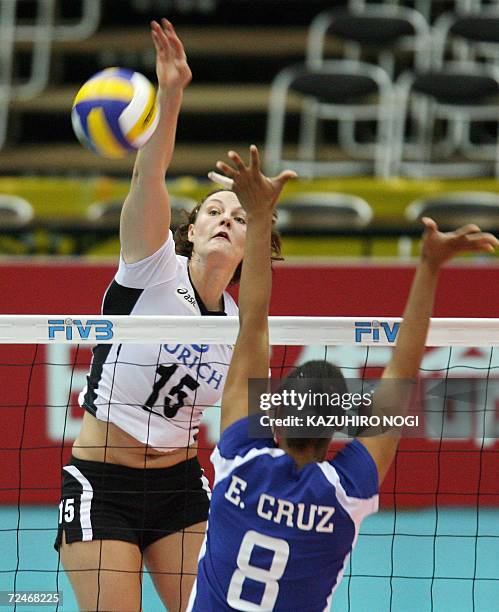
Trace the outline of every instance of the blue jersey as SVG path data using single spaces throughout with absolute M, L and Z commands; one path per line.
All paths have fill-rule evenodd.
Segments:
M 248 419 L 244 418 L 225 430 L 211 458 L 216 473 L 207 533 L 200 554 L 198 572 L 187 610 L 195 612 L 220 612 L 228 610 L 259 611 L 329 611 L 336 586 L 340 583 L 347 561 L 357 539 L 361 520 L 378 509 L 378 481 L 376 465 L 366 448 L 358 441 L 351 442 L 331 461 L 309 464 L 298 470 L 293 459 L 275 444 L 272 438 L 258 439 L 248 437 Z

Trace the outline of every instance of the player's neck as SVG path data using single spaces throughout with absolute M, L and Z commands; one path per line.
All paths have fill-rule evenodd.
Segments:
M 216 267 L 210 268 L 205 265 L 205 263 L 196 258 L 192 258 L 189 262 L 189 273 L 190 279 L 206 308 L 211 311 L 218 311 L 223 309 L 222 296 L 232 277 L 234 271 L 228 271 L 224 269 Z
M 311 463 L 320 462 L 324 460 L 323 454 L 316 449 L 312 448 L 299 451 L 295 449 L 290 449 L 283 440 L 279 443 L 279 447 L 287 453 L 294 461 L 298 469 L 301 469 L 307 465 Z

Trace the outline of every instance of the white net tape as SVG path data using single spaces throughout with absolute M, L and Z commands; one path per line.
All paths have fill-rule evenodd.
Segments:
M 83 344 L 108 343 L 158 343 L 167 342 L 173 338 L 178 342 L 212 344 L 235 343 L 239 326 L 238 317 L 120 316 L 80 315 L 0 315 L 0 344 L 43 344 L 60 343 Z M 390 346 L 394 344 L 401 319 L 381 316 L 363 317 L 296 317 L 276 316 L 269 318 L 270 341 L 271 345 L 306 345 L 353 346 L 357 345 L 376 346 Z M 436 347 L 453 345 L 483 347 L 490 346 L 499 346 L 499 319 L 485 318 L 432 318 L 426 346 Z

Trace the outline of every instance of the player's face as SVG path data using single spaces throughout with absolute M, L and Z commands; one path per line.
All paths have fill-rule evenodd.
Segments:
M 193 256 L 208 257 L 212 260 L 216 259 L 217 263 L 224 262 L 227 266 L 236 267 L 243 258 L 246 232 L 246 214 L 235 194 L 229 191 L 222 191 L 212 195 L 203 203 L 197 215 L 195 223 L 189 226 L 188 238 L 194 245 Z

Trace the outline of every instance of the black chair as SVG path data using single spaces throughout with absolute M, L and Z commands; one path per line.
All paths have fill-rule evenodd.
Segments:
M 335 43 L 335 50 L 342 58 L 378 64 L 394 79 L 397 59 L 404 55 L 404 59 L 409 61 L 410 67 L 419 70 L 426 70 L 430 64 L 430 31 L 427 21 L 419 12 L 405 7 L 383 4 L 366 5 L 362 8 L 346 10 L 327 10 L 315 17 L 309 28 L 307 52 L 307 65 L 312 68 L 320 67 L 328 56 L 328 41 Z
M 446 192 L 415 200 L 408 205 L 404 212 L 405 219 L 412 223 L 419 223 L 422 217 L 428 216 L 434 219 L 441 230 L 448 231 L 454 230 L 461 226 L 469 224 L 477 224 L 482 230 L 497 232 L 499 228 L 499 193 L 474 191 L 472 192 Z M 412 240 L 407 236 L 402 236 L 399 240 L 399 256 L 408 258 L 412 253 Z
M 495 10 L 482 15 L 471 15 L 459 17 L 444 15 L 435 26 L 436 61 L 433 69 L 424 73 L 403 75 L 397 83 L 398 101 L 396 108 L 394 135 L 393 173 L 416 176 L 432 175 L 447 176 L 473 176 L 494 173 L 499 177 L 499 135 L 488 134 L 489 142 L 472 143 L 470 139 L 471 126 L 491 122 L 498 126 L 499 78 L 499 11 Z M 414 126 L 413 141 L 406 141 L 404 134 L 407 119 Z M 445 61 L 448 49 L 452 53 L 453 61 Z M 437 128 L 443 129 L 443 137 L 437 137 Z M 495 52 L 498 59 L 494 61 Z
M 330 192 L 302 192 L 283 199 L 280 203 L 278 209 L 277 229 L 284 234 L 326 234 L 330 230 L 346 229 L 345 230 L 362 228 L 369 224 L 373 216 L 373 212 L 369 204 L 361 198 L 350 194 Z
M 348 60 L 326 61 L 320 68 L 312 69 L 302 64 L 286 68 L 275 77 L 271 88 L 268 117 L 265 156 L 267 172 L 274 174 L 285 168 L 295 169 L 299 175 L 311 177 L 317 176 L 362 174 L 374 172 L 377 176 L 387 176 L 390 168 L 390 155 L 393 89 L 391 81 L 385 71 L 376 66 Z M 319 122 L 332 121 L 374 121 L 376 125 L 375 141 L 372 147 L 365 147 L 365 160 L 339 159 L 321 159 L 317 135 Z M 293 158 L 284 147 L 286 138 L 285 127 L 287 115 L 296 111 L 300 114 L 301 122 L 298 139 L 297 155 Z
M 377 4 L 349 10 L 328 10 L 321 13 L 313 20 L 309 28 L 306 64 L 313 69 L 321 67 L 332 51 L 343 59 L 366 62 L 380 66 L 393 79 L 400 71 L 401 67 L 422 70 L 429 69 L 431 56 L 430 33 L 429 27 L 423 16 L 416 11 L 408 8 L 382 4 Z M 338 125 L 338 139 L 343 149 L 355 159 L 365 157 L 367 149 L 375 146 L 365 142 L 366 138 L 359 138 L 357 134 L 363 128 L 353 121 L 343 120 Z M 369 128 L 364 127 L 364 132 L 369 132 Z
M 32 235 L 24 233 L 24 228 L 28 229 L 28 227 L 34 216 L 34 211 L 32 205 L 26 200 L 18 196 L 7 194 L 0 194 L 0 252 L 7 254 L 26 254 L 33 251 Z
M 426 216 L 433 218 L 443 229 L 453 230 L 460 226 L 472 223 L 479 225 L 482 230 L 497 230 L 499 226 L 499 193 L 477 191 L 479 192 L 448 192 L 429 197 L 416 200 L 409 204 L 404 213 L 407 220 L 413 222 L 417 221 Z

